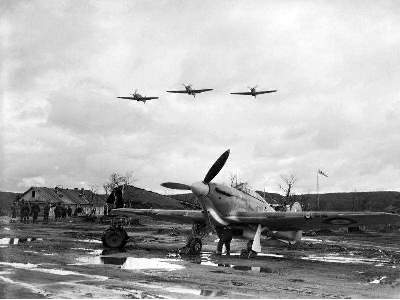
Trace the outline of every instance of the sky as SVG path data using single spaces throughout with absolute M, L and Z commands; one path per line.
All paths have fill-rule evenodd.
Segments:
M 0 4 L 0 84 L 0 190 L 23 192 L 31 186 L 98 187 L 99 192 L 111 173 L 133 172 L 139 187 L 163 193 L 172 192 L 160 186 L 161 181 L 174 181 L 190 184 L 202 180 L 213 162 L 227 149 L 231 150 L 229 160 L 214 181 L 229 183 L 230 174 L 237 174 L 240 180 L 246 181 L 255 189 L 279 192 L 280 175 L 294 174 L 297 179 L 294 191 L 298 193 L 316 193 L 317 170 L 321 169 L 330 176 L 320 178 L 320 192 L 339 192 L 393 190 L 399 191 L 400 159 L 400 1 L 153 1 L 23 1 L 2 0 Z M 183 88 L 182 83 L 192 83 L 194 88 L 211 88 L 215 90 L 196 96 L 169 94 L 164 91 Z M 229 95 L 255 85 L 262 89 L 277 89 L 279 92 L 256 97 Z M 161 97 L 146 104 L 115 98 L 128 95 L 136 89 L 144 95 Z

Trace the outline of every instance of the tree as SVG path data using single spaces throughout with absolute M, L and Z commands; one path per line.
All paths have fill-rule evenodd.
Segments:
M 297 178 L 292 174 L 290 175 L 282 175 L 280 176 L 282 181 L 283 182 L 279 185 L 280 189 L 284 192 L 285 196 L 285 202 L 288 202 L 290 199 L 293 193 L 293 188 L 297 180 Z
M 113 189 L 121 185 L 130 185 L 134 183 L 137 179 L 133 176 L 133 172 L 131 170 L 130 172 L 126 172 L 124 176 L 116 172 L 112 173 L 110 176 L 108 181 L 103 184 L 103 187 L 107 195 L 113 191 Z
M 230 177 L 230 185 L 231 187 L 235 187 L 238 183 L 238 178 L 236 174 L 232 174 L 231 172 L 229 179 Z

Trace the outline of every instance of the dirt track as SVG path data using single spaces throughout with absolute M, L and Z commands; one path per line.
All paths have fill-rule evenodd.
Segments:
M 108 226 L 90 223 L 53 223 L 49 225 L 35 224 L 7 224 L 4 219 L 0 226 L 0 298 L 89 298 L 93 297 L 122 298 L 200 298 L 204 297 L 235 298 L 400 298 L 400 233 L 380 234 L 352 234 L 333 236 L 306 237 L 304 242 L 289 249 L 284 246 L 263 246 L 263 255 L 251 260 L 239 259 L 237 255 L 245 242 L 234 240 L 232 244 L 233 255 L 219 257 L 212 254 L 216 245 L 216 236 L 210 236 L 206 239 L 202 255 L 198 257 L 179 257 L 173 250 L 184 245 L 185 238 L 183 234 L 189 227 L 149 222 L 144 226 L 135 226 L 129 229 L 130 241 L 125 252 L 103 251 L 100 241 L 101 233 Z

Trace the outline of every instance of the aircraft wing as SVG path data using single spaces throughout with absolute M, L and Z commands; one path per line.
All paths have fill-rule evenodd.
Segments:
M 143 100 L 148 100 L 157 99 L 160 97 L 142 97 Z
M 252 95 L 252 93 L 250 92 L 234 92 L 229 94 L 242 95 Z
M 135 98 L 131 97 L 116 97 L 122 99 L 137 100 Z
M 256 95 L 260 94 L 264 94 L 269 93 L 277 92 L 277 90 L 269 90 L 267 91 L 259 91 L 255 92 Z
M 336 211 L 324 212 L 319 211 L 315 212 L 309 211 L 311 212 L 264 212 L 256 213 L 242 212 L 232 216 L 225 217 L 224 219 L 232 224 L 260 224 L 267 227 L 271 230 L 305 230 L 327 228 L 333 228 L 365 225 L 388 224 L 393 224 L 400 223 L 400 215 L 396 214 L 380 212 L 340 212 Z
M 205 222 L 204 213 L 200 210 L 179 210 L 157 209 L 144 209 L 122 208 L 110 210 L 112 215 L 126 216 L 139 216 L 137 215 L 147 216 L 159 220 L 164 220 L 173 222 L 178 223 L 184 223 Z
M 196 93 L 200 93 L 208 91 L 212 91 L 214 89 L 195 89 L 197 90 L 192 90 L 192 92 Z
M 168 91 L 166 92 L 173 93 L 187 93 L 187 90 L 177 90 L 173 91 Z

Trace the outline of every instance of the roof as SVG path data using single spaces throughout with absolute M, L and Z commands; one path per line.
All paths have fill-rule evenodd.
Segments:
M 34 190 L 38 193 L 38 198 L 32 201 L 55 203 L 62 201 L 61 202 L 68 205 L 78 205 L 76 204 L 84 205 L 88 205 L 93 203 L 96 206 L 103 205 L 105 201 L 105 195 L 96 194 L 89 190 L 79 189 L 75 188 L 75 189 L 62 188 L 56 187 L 57 188 L 39 187 L 31 187 L 21 195 L 24 196 L 28 193 Z

